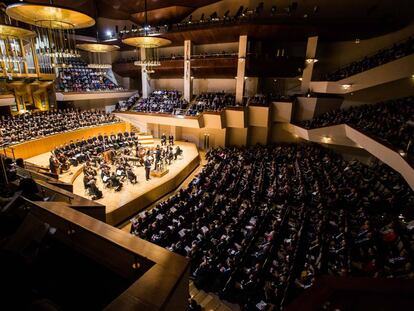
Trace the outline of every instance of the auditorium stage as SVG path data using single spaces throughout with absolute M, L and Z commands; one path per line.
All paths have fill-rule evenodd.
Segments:
M 98 188 L 103 191 L 103 198 L 95 201 L 106 206 L 106 222 L 112 225 L 118 225 L 163 196 L 172 191 L 182 183 L 185 179 L 200 163 L 200 157 L 196 145 L 191 143 L 178 141 L 177 143 L 183 151 L 183 158 L 175 160 L 172 165 L 168 167 L 169 171 L 164 177 L 153 177 L 148 181 L 145 180 L 145 171 L 143 167 L 133 167 L 133 171 L 137 176 L 138 184 L 132 184 L 128 181 L 124 181 L 122 191 L 116 192 L 112 189 L 104 188 L 101 179 L 98 177 L 97 184 Z M 69 171 L 59 176 L 59 180 L 73 184 L 73 192 L 80 196 L 90 199 L 84 188 L 83 181 L 83 174 L 81 166 L 73 167 Z M 27 161 L 38 165 L 48 167 L 50 152 L 27 159 Z M 154 140 L 154 144 L 159 144 L 159 140 Z

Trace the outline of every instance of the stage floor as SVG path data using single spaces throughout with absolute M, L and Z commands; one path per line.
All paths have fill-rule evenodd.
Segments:
M 144 195 L 151 198 L 159 197 L 168 193 L 176 188 L 178 181 L 173 179 L 184 180 L 199 163 L 199 153 L 195 144 L 178 141 L 176 143 L 183 151 L 183 157 L 173 162 L 172 165 L 168 166 L 169 172 L 165 175 L 161 177 L 153 177 L 148 181 L 145 180 L 145 169 L 142 167 L 133 167 L 133 171 L 137 176 L 138 183 L 132 185 L 129 181 L 125 180 L 121 191 L 116 192 L 112 189 L 104 188 L 102 181 L 99 177 L 97 183 L 98 188 L 103 192 L 103 198 L 95 201 L 105 206 L 107 215 L 112 213 L 125 206 L 130 205 L 138 198 Z M 86 192 L 83 183 L 83 173 L 77 174 L 75 173 L 81 169 L 81 166 L 73 167 L 67 172 L 59 176 L 59 180 L 64 182 L 71 183 L 74 176 L 78 175 L 73 181 L 73 192 L 78 195 L 89 199 L 91 198 Z M 47 167 L 49 163 L 50 152 L 27 159 L 28 162 Z M 154 145 L 159 144 L 160 140 L 154 139 Z M 107 222 L 111 223 L 117 223 L 118 217 L 116 220 Z M 141 209 L 143 208 L 138 208 L 136 212 Z M 131 210 L 131 206 L 127 209 Z

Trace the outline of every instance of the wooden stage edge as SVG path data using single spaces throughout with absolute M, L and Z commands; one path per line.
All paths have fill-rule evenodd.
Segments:
M 199 166 L 200 162 L 200 154 L 197 152 L 197 156 L 177 174 L 173 176 L 163 183 L 151 190 L 146 192 L 132 200 L 120 207 L 115 209 L 110 212 L 106 213 L 106 223 L 115 226 L 119 225 L 126 221 L 129 218 L 143 210 L 164 196 L 178 188 L 185 179 Z

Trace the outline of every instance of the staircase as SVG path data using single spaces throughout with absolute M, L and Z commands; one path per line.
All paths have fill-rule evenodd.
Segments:
M 195 286 L 191 280 L 189 284 L 190 297 L 196 301 L 202 308 L 203 311 L 239 311 L 240 307 L 234 304 L 226 303 L 220 300 L 218 296 L 212 293 L 208 293 L 202 290 L 198 290 Z
M 153 145 L 154 144 L 154 140 L 153 136 L 149 134 L 139 133 L 138 136 L 138 142 L 144 147 L 148 147 Z

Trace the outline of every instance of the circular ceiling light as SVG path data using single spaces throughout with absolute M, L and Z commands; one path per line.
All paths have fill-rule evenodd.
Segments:
M 79 29 L 93 26 L 95 22 L 94 18 L 75 10 L 60 7 L 52 5 L 48 5 L 25 3 L 17 3 L 8 6 L 6 9 L 6 14 L 16 20 L 39 27 L 55 29 Z
M 123 43 L 131 46 L 150 49 L 151 48 L 157 48 L 165 46 L 171 44 L 171 40 L 164 38 L 160 37 L 146 36 L 137 36 L 135 37 L 130 37 L 123 39 L 122 40 Z
M 112 52 L 120 49 L 120 47 L 116 45 L 111 45 L 96 43 L 84 43 L 82 44 L 78 44 L 75 46 L 79 49 L 90 52 L 95 53 L 103 53 Z
M 34 32 L 30 30 L 18 27 L 7 25 L 1 24 L 0 27 L 0 37 L 3 38 L 11 37 L 18 38 L 31 38 L 36 36 L 35 32 Z

